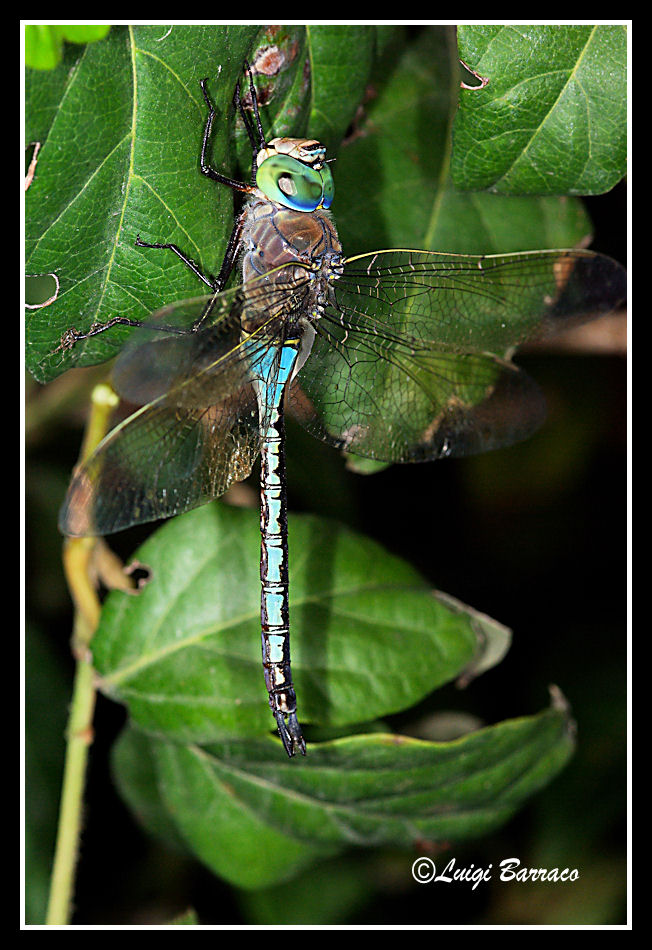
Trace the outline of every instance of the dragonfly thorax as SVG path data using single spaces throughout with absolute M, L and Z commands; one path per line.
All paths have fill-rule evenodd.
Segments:
M 328 279 L 341 272 L 342 249 L 335 226 L 329 213 L 323 210 L 316 211 L 309 215 L 278 206 L 275 202 L 255 198 L 245 209 L 242 225 L 242 240 L 245 251 L 242 258 L 242 274 L 244 282 L 263 275 L 277 268 L 294 263 Z
M 259 323 L 276 315 L 275 309 L 286 318 L 291 314 L 298 318 L 313 320 L 320 316 L 328 299 L 330 285 L 342 274 L 342 250 L 335 226 L 328 212 L 320 210 L 308 215 L 278 206 L 275 202 L 257 198 L 246 205 L 242 223 L 242 242 L 245 249 L 242 259 L 243 287 L 251 285 L 254 289 L 246 305 L 246 320 L 249 332 Z M 278 289 L 278 294 L 271 290 L 260 294 L 260 279 Z

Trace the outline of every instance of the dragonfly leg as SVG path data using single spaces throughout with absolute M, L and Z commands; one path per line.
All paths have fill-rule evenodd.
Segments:
M 266 147 L 266 143 L 259 112 L 257 96 L 249 63 L 245 60 L 244 65 L 249 81 L 250 91 L 256 123 L 257 137 L 248 117 L 245 112 L 240 93 L 240 81 L 236 85 L 234 100 L 235 108 L 240 112 L 252 148 L 252 184 L 256 183 L 257 163 L 258 152 Z
M 244 216 L 243 212 L 236 220 L 229 239 L 218 277 L 214 281 L 213 285 L 213 290 L 217 293 L 222 290 L 231 272 L 237 256 L 240 246 L 240 241 Z M 214 303 L 214 298 L 211 298 L 207 303 L 203 311 L 191 327 L 191 332 L 197 332 L 201 327 L 206 316 L 212 311 Z
M 258 136 L 258 150 L 266 148 L 266 141 L 261 122 L 258 105 L 258 101 L 252 73 L 248 62 L 245 60 L 244 65 L 249 81 L 250 91 Z M 252 146 L 255 140 L 251 136 Z M 254 161 L 254 169 L 256 164 Z
M 181 251 L 178 246 L 172 243 L 149 243 L 141 241 L 139 234 L 134 242 L 137 247 L 156 249 L 168 249 L 173 251 L 182 261 L 187 266 L 209 287 L 213 290 L 216 290 L 216 281 L 204 275 L 194 262 Z
M 232 270 L 234 264 L 239 250 L 242 231 L 245 214 L 243 212 L 236 220 L 229 239 L 218 277 L 215 282 L 218 291 L 224 287 Z
M 78 331 L 73 327 L 69 328 L 62 334 L 59 346 L 53 352 L 57 352 L 70 350 L 80 341 L 100 334 L 117 325 L 136 327 L 146 327 L 151 330 L 159 330 L 172 334 L 185 335 L 191 332 L 186 329 L 164 325 L 157 325 L 123 317 L 116 317 L 104 323 L 93 323 L 88 331 Z
M 218 172 L 209 165 L 206 158 L 206 154 L 213 123 L 216 113 L 206 87 L 207 79 L 201 79 L 200 85 L 209 110 L 204 130 L 200 159 L 200 169 L 202 173 L 213 180 L 226 185 L 236 190 L 249 193 L 254 190 L 252 185 L 248 185 L 225 176 Z
M 53 352 L 65 351 L 73 348 L 76 343 L 80 341 L 97 335 L 102 333 L 116 325 L 123 325 L 135 327 L 139 327 L 143 326 L 142 321 L 134 320 L 123 317 L 116 317 L 105 323 L 93 323 L 88 331 L 82 332 L 76 330 L 73 326 L 62 333 L 60 344 Z

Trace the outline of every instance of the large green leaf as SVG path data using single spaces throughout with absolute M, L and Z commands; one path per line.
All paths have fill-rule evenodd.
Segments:
M 232 107 L 233 92 L 246 58 L 259 70 L 263 125 L 269 134 L 317 135 L 334 146 L 341 139 L 360 99 L 370 65 L 374 39 L 373 28 L 303 27 L 276 28 L 197 26 L 113 28 L 106 41 L 80 49 L 70 45 L 60 66 L 49 73 L 28 70 L 26 85 L 26 141 L 41 143 L 35 175 L 26 198 L 26 259 L 28 274 L 57 274 L 60 286 L 56 301 L 43 309 L 27 311 L 27 367 L 41 381 L 47 381 L 72 366 L 99 362 L 115 354 L 129 332 L 125 328 L 78 345 L 71 353 L 50 355 L 58 345 L 62 332 L 74 324 L 78 330 L 118 315 L 141 320 L 167 302 L 198 295 L 207 288 L 172 254 L 134 247 L 138 234 L 144 242 L 175 242 L 208 273 L 218 271 L 233 221 L 234 201 L 230 189 L 217 186 L 199 173 L 199 155 L 206 110 L 198 80 L 205 77 L 218 114 L 211 150 L 211 164 L 240 179 L 250 175 L 251 147 Z M 353 69 L 342 68 L 354 47 L 362 52 Z M 317 78 L 306 83 L 312 63 Z M 325 63 L 331 64 L 325 79 Z
M 453 179 L 457 188 L 473 190 L 484 189 L 503 194 L 598 194 L 609 190 L 626 174 L 627 68 L 626 26 L 493 25 L 459 27 L 459 57 L 489 83 L 481 88 L 475 79 L 468 82 L 477 88 L 463 90 L 454 129 Z
M 451 129 L 457 108 L 460 70 L 454 30 L 443 28 L 425 30 L 416 41 L 403 48 L 390 45 L 376 72 L 376 97 L 371 99 L 350 143 L 343 147 L 335 167 L 336 196 L 333 207 L 346 253 L 351 254 L 393 247 L 480 254 L 574 246 L 589 240 L 591 224 L 580 202 L 566 198 L 507 197 L 489 194 L 462 194 L 450 180 Z
M 217 874 L 242 887 L 260 887 L 290 879 L 300 867 L 345 847 L 389 845 L 430 850 L 430 846 L 482 836 L 504 823 L 528 797 L 544 786 L 566 763 L 573 750 L 573 729 L 566 710 L 558 706 L 535 716 L 509 721 L 443 744 L 376 732 L 312 746 L 307 759 L 290 761 L 279 758 L 277 746 L 269 740 L 200 746 L 153 739 L 147 755 L 147 771 L 153 759 L 156 782 L 153 791 L 159 813 L 166 813 L 190 849 Z M 118 747 L 115 763 L 118 774 L 136 774 L 142 761 L 142 738 L 126 732 Z M 152 821 L 152 808 L 142 784 L 129 795 L 132 806 Z M 163 822 L 159 814 L 153 827 L 160 833 Z
M 150 566 L 153 579 L 137 597 L 116 591 L 107 600 L 92 648 L 103 691 L 128 705 L 132 719 L 142 728 L 180 740 L 206 743 L 225 736 L 267 734 L 273 727 L 261 668 L 260 639 L 259 521 L 257 513 L 216 504 L 200 508 L 165 524 L 136 552 L 135 559 Z M 458 604 L 436 597 L 418 573 L 368 540 L 332 523 L 309 517 L 289 518 L 293 676 L 299 698 L 301 722 L 340 726 L 371 720 L 410 707 L 440 685 L 481 664 L 498 635 L 505 649 L 502 632 Z
M 362 99 L 372 66 L 376 43 L 375 32 L 368 28 L 355 28 L 348 26 L 311 26 L 306 28 L 312 80 L 312 94 L 308 133 L 326 145 L 330 152 L 337 150 L 346 131 L 353 118 L 356 107 Z M 287 134 L 296 135 L 296 128 L 292 128 Z

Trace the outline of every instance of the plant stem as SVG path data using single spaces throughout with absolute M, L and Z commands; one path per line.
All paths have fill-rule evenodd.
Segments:
M 89 655 L 89 659 L 78 658 L 67 735 L 67 745 L 57 839 L 46 920 L 47 924 L 67 924 L 69 919 L 81 822 L 81 810 L 89 745 L 92 740 L 92 720 L 95 702 L 94 672 Z
M 66 737 L 67 743 L 57 837 L 46 920 L 47 925 L 60 925 L 69 923 L 80 832 L 83 797 L 89 746 L 93 738 L 92 723 L 95 705 L 95 677 L 90 646 L 100 615 L 100 605 L 92 579 L 94 575 L 91 564 L 97 539 L 89 538 L 65 539 L 63 559 L 66 577 L 75 607 L 72 648 L 76 661 L 74 686 Z M 111 412 L 118 399 L 109 386 L 95 386 L 91 399 L 91 411 L 82 449 L 82 460 L 88 457 L 107 431 Z

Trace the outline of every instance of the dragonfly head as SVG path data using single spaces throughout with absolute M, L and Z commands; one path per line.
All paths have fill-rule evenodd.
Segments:
M 296 211 L 311 212 L 321 208 L 328 209 L 333 201 L 334 185 L 330 169 L 324 161 L 326 148 L 315 140 L 284 138 L 275 138 L 259 151 L 257 158 L 256 185 L 265 196 L 282 205 Z

